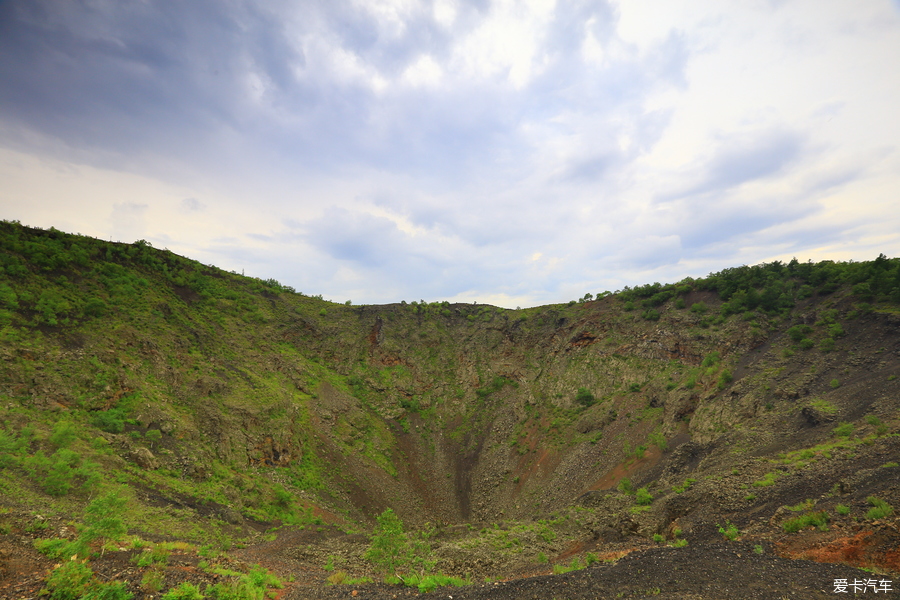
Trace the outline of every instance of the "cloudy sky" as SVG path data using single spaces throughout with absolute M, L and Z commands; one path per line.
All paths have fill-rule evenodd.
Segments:
M 558 0 L 5 0 L 0 3 L 0 218 L 127 242 L 141 239 L 209 264 L 284 283 L 338 301 L 373 303 L 418 300 L 480 301 L 511 307 L 562 301 L 628 285 L 701 276 L 727 267 L 789 258 L 854 260 L 900 255 L 900 0 Z

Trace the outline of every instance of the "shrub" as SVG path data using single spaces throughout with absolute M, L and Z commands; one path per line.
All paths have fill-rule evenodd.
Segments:
M 814 341 L 808 338 L 804 338 L 799 341 L 798 346 L 802 349 L 806 350 L 812 348 L 814 345 Z
M 649 309 L 643 313 L 642 316 L 645 320 L 656 321 L 660 320 L 660 314 L 657 310 L 653 309 Z
M 578 388 L 576 395 L 576 401 L 583 406 L 588 407 L 592 405 L 596 402 L 595 398 L 591 392 L 585 387 Z
M 648 491 L 646 487 L 641 487 L 636 492 L 636 496 L 635 500 L 637 504 L 642 506 L 649 505 L 653 502 L 653 497 Z
M 87 543 L 97 540 L 106 541 L 117 541 L 128 532 L 120 516 L 127 501 L 116 492 L 112 491 L 101 497 L 94 499 L 85 509 L 84 521 L 85 527 L 80 537 Z
M 719 363 L 721 359 L 720 354 L 717 350 L 708 355 L 704 358 L 701 364 L 702 367 L 707 368 L 712 367 Z
M 663 535 L 659 534 L 654 534 L 652 537 L 653 541 L 657 543 L 662 543 L 665 541 L 665 537 Z
M 141 587 L 152 595 L 161 590 L 164 582 L 165 575 L 164 568 L 155 565 L 145 572 L 141 580 Z
M 73 425 L 70 421 L 63 420 L 58 422 L 55 426 L 49 438 L 50 443 L 54 445 L 58 449 L 67 448 L 77 437 L 77 433 Z
M 787 329 L 786 332 L 789 336 L 794 342 L 800 342 L 813 330 L 809 325 L 795 325 Z
M 47 580 L 46 592 L 48 592 L 50 600 L 78 600 L 83 597 L 94 582 L 93 571 L 83 562 L 74 560 L 65 562 L 51 573 Z
M 157 429 L 150 429 L 145 432 L 145 437 L 150 443 L 152 448 L 157 442 L 161 440 L 162 436 L 161 431 Z
M 720 375 L 717 385 L 718 389 L 723 390 L 733 379 L 733 374 L 728 370 L 724 370 Z
M 830 386 L 833 390 L 841 386 L 840 381 L 837 379 L 832 379 L 829 383 Z
M 850 507 L 842 504 L 838 504 L 835 508 L 836 512 L 840 515 L 845 516 L 849 514 L 850 512 Z
M 677 539 L 679 540 L 675 540 L 672 544 L 673 547 L 686 547 L 688 544 L 688 540 L 684 539 Z
M 727 520 L 725 526 L 718 525 L 718 531 L 722 534 L 725 539 L 732 541 L 736 539 L 739 535 L 739 531 L 736 525 Z
M 819 349 L 823 352 L 832 352 L 835 348 L 835 343 L 834 339 L 829 337 L 822 340 L 819 345 Z
M 392 509 L 387 509 L 378 518 L 378 526 L 371 538 L 371 543 L 364 555 L 366 559 L 371 561 L 379 571 L 389 577 L 395 577 L 401 569 L 407 572 L 417 567 L 421 576 L 431 570 L 436 563 L 431 557 L 431 547 L 423 537 L 410 540 L 404 531 L 402 522 Z
M 707 312 L 708 308 L 704 302 L 693 303 L 690 309 L 690 311 L 697 314 L 701 314 Z
M 624 478 L 620 480 L 617 486 L 620 491 L 626 494 L 630 494 L 634 493 L 631 480 L 628 478 Z

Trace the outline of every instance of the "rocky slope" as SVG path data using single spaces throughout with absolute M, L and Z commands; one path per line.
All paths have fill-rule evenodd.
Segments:
M 391 507 L 409 527 L 438 526 L 432 542 L 444 572 L 479 578 L 532 574 L 588 553 L 613 556 L 687 538 L 691 544 L 721 540 L 725 525 L 781 554 L 899 571 L 897 515 L 869 518 L 873 498 L 899 508 L 900 261 L 883 257 L 869 263 L 793 263 L 746 267 L 666 286 L 655 284 L 564 304 L 509 311 L 490 306 L 416 302 L 379 306 L 348 306 L 297 293 L 277 282 L 241 277 L 155 249 L 146 243 L 116 244 L 3 222 L 0 226 L 0 461 L 7 536 L 51 536 L 40 524 L 76 519 L 97 490 L 116 486 L 128 496 L 127 526 L 148 540 L 170 537 L 227 548 L 235 542 L 252 543 L 269 528 L 328 527 L 335 530 L 301 552 L 295 543 L 271 548 L 266 560 L 319 571 L 330 556 L 360 576 L 371 570 L 362 556 L 374 518 Z M 786 534 L 785 521 L 823 511 L 832 525 Z

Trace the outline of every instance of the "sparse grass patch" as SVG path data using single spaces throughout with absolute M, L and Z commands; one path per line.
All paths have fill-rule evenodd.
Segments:
M 692 478 L 688 478 L 681 486 L 672 486 L 672 490 L 677 493 L 682 493 L 690 488 L 697 480 Z
M 766 473 L 761 480 L 754 481 L 752 485 L 755 487 L 766 487 L 773 486 L 778 478 L 781 474 L 775 471 L 771 471 L 773 472 Z
M 726 525 L 717 525 L 719 533 L 722 534 L 725 539 L 731 541 L 735 540 L 739 535 L 739 530 L 736 525 L 735 525 L 729 521 L 726 521 Z
M 894 511 L 892 506 L 882 499 L 872 496 L 867 497 L 867 501 L 872 507 L 866 514 L 866 519 L 871 520 L 878 520 L 892 515 Z
M 827 524 L 829 519 L 826 511 L 823 510 L 809 513 L 792 519 L 785 520 L 781 525 L 786 533 L 791 533 L 799 531 L 808 527 L 817 527 L 823 531 L 827 530 Z
M 824 414 L 830 415 L 834 415 L 837 411 L 837 407 L 832 403 L 822 399 L 817 398 L 810 401 L 809 404 L 810 407 L 815 409 Z
M 838 426 L 833 429 L 834 435 L 838 437 L 849 438 L 854 432 L 854 427 L 852 423 L 846 422 L 841 422 Z

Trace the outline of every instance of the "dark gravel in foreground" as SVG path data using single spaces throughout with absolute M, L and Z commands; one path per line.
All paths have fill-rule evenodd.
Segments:
M 653 598 L 661 600 L 719 600 L 736 599 L 761 600 L 841 598 L 863 596 L 881 598 L 900 598 L 900 577 L 876 574 L 842 565 L 781 558 L 769 553 L 754 553 L 753 545 L 739 542 L 724 542 L 677 548 L 656 548 L 631 554 L 614 564 L 596 564 L 586 569 L 561 575 L 551 575 L 457 588 L 441 588 L 428 594 L 420 594 L 413 589 L 382 585 L 344 586 L 324 587 L 316 590 L 295 587 L 285 595 L 285 599 L 337 599 L 382 600 L 415 597 L 426 599 L 474 600 L 479 599 L 538 600 L 637 598 Z M 854 593 L 851 585 L 846 594 L 835 592 L 835 579 L 875 581 L 878 592 L 872 587 Z M 891 581 L 885 587 L 882 580 Z M 891 588 L 889 592 L 881 591 L 886 587 Z

